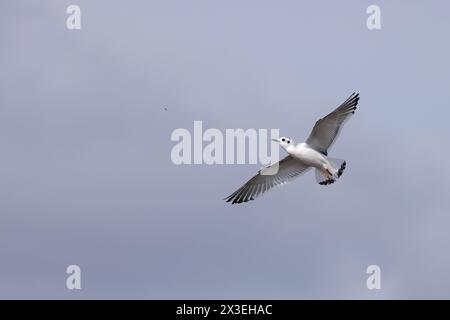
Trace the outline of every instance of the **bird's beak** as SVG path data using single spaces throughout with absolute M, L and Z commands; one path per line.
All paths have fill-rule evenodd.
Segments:
M 272 141 L 279 142 L 279 139 L 272 139 Z

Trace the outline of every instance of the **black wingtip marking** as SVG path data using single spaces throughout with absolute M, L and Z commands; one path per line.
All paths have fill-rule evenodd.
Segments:
M 226 198 L 222 199 L 225 200 L 226 200 L 227 203 L 231 202 L 232 205 L 237 204 L 239 204 L 253 200 L 255 199 L 253 197 L 249 198 L 245 198 L 239 199 L 239 195 L 241 195 L 237 192 L 236 192 Z

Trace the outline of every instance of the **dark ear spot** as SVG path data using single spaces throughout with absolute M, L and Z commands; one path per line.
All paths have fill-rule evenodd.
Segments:
M 284 137 L 283 139 L 282 137 L 282 141 L 285 141 Z
M 287 142 L 289 145 L 290 141 L 290 140 L 288 140 Z

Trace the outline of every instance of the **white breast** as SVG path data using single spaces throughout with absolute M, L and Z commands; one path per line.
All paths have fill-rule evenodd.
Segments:
M 325 156 L 319 152 L 311 148 L 305 143 L 300 143 L 290 150 L 287 150 L 291 155 L 298 159 L 303 163 L 313 167 L 320 168 L 322 168 L 323 164 L 326 164 L 327 161 Z

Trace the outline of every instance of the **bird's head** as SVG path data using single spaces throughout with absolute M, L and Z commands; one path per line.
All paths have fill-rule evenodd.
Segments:
M 276 139 L 271 139 L 274 141 L 279 143 L 281 147 L 283 147 L 285 149 L 290 146 L 293 145 L 294 142 L 293 139 L 285 137 L 283 137 Z

